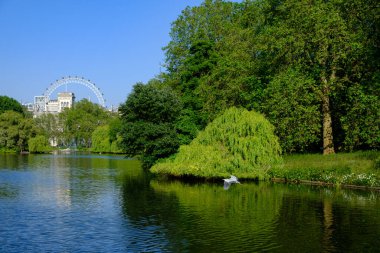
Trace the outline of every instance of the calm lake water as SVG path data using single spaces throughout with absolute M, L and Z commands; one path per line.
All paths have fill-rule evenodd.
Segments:
M 334 188 L 264 182 L 233 185 L 227 190 L 223 190 L 223 182 L 199 183 L 158 179 L 142 171 L 138 162 L 118 156 L 69 154 L 65 155 L 0 155 L 0 252 L 222 252 L 380 252 L 380 193 L 360 190 L 338 190 Z

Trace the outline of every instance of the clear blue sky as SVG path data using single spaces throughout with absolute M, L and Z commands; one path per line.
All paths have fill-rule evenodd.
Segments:
M 0 95 L 5 95 L 16 99 L 21 102 L 33 102 L 34 96 L 42 94 L 48 86 L 56 80 L 66 76 L 80 76 L 90 80 L 96 84 L 104 94 L 107 106 L 117 105 L 125 101 L 133 86 L 137 82 L 146 82 L 160 73 L 160 67 L 164 62 L 164 53 L 162 49 L 170 40 L 169 35 L 171 24 L 186 6 L 197 6 L 201 4 L 202 0 L 21 0 L 0 0 Z M 69 85 L 67 89 L 76 93 L 78 99 L 85 97 L 97 102 L 95 97 L 90 90 L 79 85 Z

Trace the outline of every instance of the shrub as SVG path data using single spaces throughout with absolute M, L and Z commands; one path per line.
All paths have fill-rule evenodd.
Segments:
M 179 152 L 173 159 L 161 162 L 153 166 L 151 172 L 158 173 L 171 174 L 176 176 L 189 175 L 203 177 L 218 177 L 227 176 L 233 174 L 239 177 L 248 178 L 257 178 L 262 179 L 267 177 L 267 171 L 273 166 L 279 165 L 282 161 L 280 154 L 281 152 L 278 140 L 274 133 L 274 128 L 264 116 L 256 112 L 232 107 L 211 123 L 188 145 L 181 146 Z
M 109 126 L 107 125 L 103 125 L 105 126 L 98 126 L 94 131 L 92 134 L 92 144 L 91 151 L 94 152 L 110 152 L 111 150 L 111 144 L 109 136 Z
M 38 136 L 29 139 L 28 144 L 29 148 L 29 152 L 34 153 L 46 153 L 50 151 L 51 151 L 51 147 L 50 147 L 48 139 L 45 136 L 41 135 L 36 135 Z

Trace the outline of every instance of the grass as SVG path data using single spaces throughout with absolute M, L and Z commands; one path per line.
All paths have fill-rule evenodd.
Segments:
M 348 153 L 341 153 L 330 155 L 313 154 L 293 155 L 288 155 L 284 156 L 284 164 L 280 167 L 272 168 L 269 172 L 269 176 L 272 178 L 283 179 L 287 181 L 315 181 L 340 185 L 349 185 L 373 187 L 380 187 L 380 151 L 358 151 L 360 152 Z
M 3 147 L 1 148 L 0 149 L 0 153 L 15 153 L 20 152 L 14 149 L 8 149 Z
M 283 158 L 283 164 L 269 168 L 260 179 L 268 179 L 285 181 L 290 182 L 305 182 L 321 184 L 331 184 L 339 186 L 362 187 L 380 187 L 380 151 L 360 151 L 351 153 L 340 153 L 331 155 L 313 154 L 301 154 L 285 155 Z M 204 158 L 198 156 L 199 159 L 190 160 L 197 165 L 196 169 L 185 175 L 190 176 L 209 178 L 221 177 L 226 175 L 221 175 L 217 168 L 223 167 L 223 160 L 218 157 L 213 160 L 219 161 L 218 166 L 210 165 L 208 161 L 213 158 L 212 153 L 204 151 Z M 235 174 L 240 178 L 243 178 L 248 180 L 253 179 L 258 180 L 257 172 L 252 171 L 245 174 L 240 173 Z M 165 164 L 157 164 L 156 166 L 161 166 L 166 170 L 166 174 L 174 176 L 185 176 L 182 174 L 178 174 L 176 168 L 169 170 Z M 189 164 L 183 161 L 178 164 L 188 169 L 193 167 Z M 184 152 L 184 154 L 189 155 L 189 152 Z

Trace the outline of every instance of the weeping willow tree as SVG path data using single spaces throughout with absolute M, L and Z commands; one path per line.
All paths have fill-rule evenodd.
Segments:
M 213 177 L 223 177 L 232 174 L 242 178 L 252 178 L 263 179 L 267 177 L 267 171 L 274 166 L 280 165 L 282 161 L 280 156 L 281 150 L 277 137 L 274 133 L 274 128 L 264 116 L 254 111 L 248 111 L 244 109 L 232 107 L 224 112 L 224 114 L 218 117 L 203 130 L 198 135 L 190 144 L 181 146 L 177 155 L 173 158 L 157 164 L 151 168 L 152 173 L 167 174 L 181 176 L 187 175 L 210 178 Z

